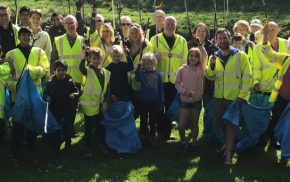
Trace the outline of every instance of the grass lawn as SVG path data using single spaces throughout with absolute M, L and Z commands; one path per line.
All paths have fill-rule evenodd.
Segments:
M 14 182 L 19 181 L 23 182 L 34 181 L 40 182 L 49 181 L 138 181 L 156 181 L 160 182 L 167 181 L 176 181 L 223 182 L 227 181 L 248 182 L 285 182 L 290 181 L 290 169 L 277 163 L 277 155 L 281 154 L 269 146 L 258 147 L 235 157 L 235 165 L 226 167 L 223 163 L 223 158 L 216 151 L 217 146 L 201 136 L 196 155 L 187 154 L 181 155 L 177 153 L 178 147 L 178 141 L 173 141 L 162 144 L 155 148 L 144 147 L 134 155 L 105 155 L 96 149 L 93 157 L 88 159 L 83 157 L 82 139 L 83 133 L 83 123 L 82 119 L 79 115 L 76 125 L 80 133 L 80 137 L 74 139 L 72 150 L 68 153 L 63 151 L 57 156 L 53 153 L 49 152 L 48 148 L 40 138 L 38 141 L 36 153 L 24 153 L 24 158 L 19 164 L 12 164 L 7 157 L 9 150 L 9 136 L 6 136 L 5 142 L 1 145 L 0 156 L 0 182 Z M 177 130 L 174 128 L 174 134 L 178 136 Z M 202 120 L 200 123 L 200 131 L 202 131 Z

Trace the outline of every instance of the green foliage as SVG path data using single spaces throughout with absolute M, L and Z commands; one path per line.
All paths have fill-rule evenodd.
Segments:
M 217 15 L 219 27 L 226 27 L 231 30 L 235 21 L 242 19 L 249 21 L 254 18 L 263 19 L 264 15 L 263 7 L 261 1 L 241 0 L 229 0 L 230 11 L 228 16 L 223 11 L 223 1 L 219 0 L 217 2 Z M 68 14 L 68 2 L 70 2 L 71 13 L 75 14 L 76 9 L 73 0 L 67 1 L 69 0 L 18 0 L 18 8 L 25 5 L 29 7 L 42 9 L 44 16 L 44 21 L 49 24 L 50 20 L 50 15 L 56 11 L 60 12 L 64 15 Z M 187 0 L 190 22 L 192 27 L 199 22 L 203 22 L 207 24 L 213 30 L 214 11 L 212 0 L 201 1 L 197 0 Z M 127 15 L 131 16 L 132 20 L 139 23 L 138 2 L 140 2 L 142 24 L 144 28 L 149 16 L 150 19 L 150 24 L 154 24 L 154 20 L 152 14 L 153 10 L 153 0 L 139 0 L 135 1 L 129 0 L 122 0 L 122 15 Z M 267 5 L 268 17 L 272 20 L 276 21 L 282 28 L 281 36 L 287 38 L 290 33 L 289 31 L 290 23 L 289 24 L 290 16 L 288 12 L 283 10 L 285 9 L 290 10 L 290 4 L 282 1 L 284 0 L 275 0 L 275 3 L 269 0 L 265 0 Z M 188 35 L 188 28 L 186 15 L 184 5 L 184 1 L 162 0 L 164 1 L 157 0 L 157 5 L 163 3 L 163 8 L 167 14 L 176 16 L 178 23 L 178 32 L 184 35 Z M 111 8 L 111 0 L 96 0 L 98 13 L 103 14 L 106 21 L 113 21 L 113 12 Z M 85 0 L 85 22 L 89 23 L 92 9 L 93 0 Z M 15 9 L 14 2 L 9 0 L 4 0 L 3 4 L 11 7 L 11 8 L 15 16 Z M 118 17 L 117 12 L 115 12 L 115 21 Z M 226 21 L 226 16 L 229 19 Z

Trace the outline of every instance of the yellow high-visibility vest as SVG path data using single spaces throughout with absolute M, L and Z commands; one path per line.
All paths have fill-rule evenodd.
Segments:
M 104 74 L 104 84 L 103 89 L 101 86 L 97 76 L 95 72 L 92 68 L 87 67 L 87 72 L 86 81 L 83 87 L 82 94 L 80 98 L 80 103 L 84 112 L 84 114 L 88 116 L 92 116 L 97 115 L 100 111 L 100 105 L 104 100 L 104 96 L 107 90 L 108 85 L 110 78 L 110 72 L 102 67 L 102 70 Z
M 73 81 L 77 83 L 81 83 L 82 76 L 80 71 L 79 68 L 80 62 L 83 55 L 83 51 L 82 36 L 78 35 L 77 36 L 76 40 L 73 46 L 71 47 L 68 41 L 67 35 L 66 34 L 61 36 L 55 37 L 55 42 L 56 48 L 58 52 L 59 59 L 61 59 L 65 62 L 67 63 L 68 67 L 67 73 L 72 77 Z
M 14 49 L 10 51 L 6 54 L 5 59 L 9 64 L 11 69 L 12 75 L 7 81 L 7 86 L 12 93 L 12 101 L 15 101 L 16 97 L 16 86 L 19 79 L 24 68 L 26 62 L 27 60 L 27 63 L 26 67 L 29 71 L 30 76 L 34 82 L 39 92 L 42 93 L 41 81 L 41 77 L 42 78 L 49 75 L 49 62 L 47 58 L 46 53 L 41 49 L 37 47 L 32 47 L 28 60 L 25 57 L 19 48 Z
M 227 62 L 225 66 L 223 66 L 222 62 L 217 56 L 216 61 L 215 69 L 211 71 L 210 62 L 206 69 L 206 77 L 211 80 L 214 80 L 215 88 L 214 93 L 215 91 L 214 98 L 223 98 L 229 100 L 234 100 L 238 97 L 248 101 L 250 94 L 250 90 L 252 83 L 252 75 L 249 62 L 248 56 L 243 51 L 239 51 L 233 55 L 231 55 Z
M 162 78 L 162 82 L 165 83 L 170 82 L 174 84 L 176 80 L 177 72 L 179 68 L 183 64 L 185 64 L 187 59 L 188 51 L 187 41 L 181 36 L 177 34 L 175 34 L 176 39 L 172 48 L 173 49 L 170 49 L 164 37 L 163 33 L 161 33 L 154 36 L 150 39 L 150 42 L 152 46 L 153 52 L 155 53 L 159 52 L 161 54 L 161 58 L 158 63 L 156 69 L 161 74 Z

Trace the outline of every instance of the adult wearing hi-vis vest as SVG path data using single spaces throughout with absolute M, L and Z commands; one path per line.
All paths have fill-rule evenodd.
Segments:
M 165 112 L 169 108 L 175 97 L 176 93 L 175 84 L 177 72 L 179 68 L 182 64 L 186 63 L 188 51 L 187 41 L 181 36 L 175 33 L 177 22 L 174 16 L 167 16 L 164 21 L 164 31 L 152 37 L 150 41 L 154 53 L 158 61 L 156 70 L 161 73 L 164 90 L 164 98 Z M 168 120 L 164 115 L 164 113 L 160 113 L 159 122 L 158 120 L 157 127 L 158 134 L 160 137 L 164 137 L 164 139 L 170 139 L 170 135 L 172 127 L 171 123 Z
M 9 63 L 11 70 L 11 77 L 7 80 L 6 84 L 11 93 L 12 103 L 16 101 L 17 89 L 18 82 L 22 75 L 24 69 L 29 69 L 29 74 L 31 78 L 35 84 L 39 92 L 42 92 L 41 83 L 41 78 L 45 78 L 49 73 L 49 62 L 47 58 L 46 53 L 41 49 L 37 47 L 33 47 L 29 44 L 32 38 L 32 30 L 27 27 L 22 27 L 19 31 L 18 36 L 20 43 L 16 48 L 8 52 L 5 57 L 5 61 Z M 13 160 L 17 158 L 24 138 L 25 126 L 22 124 L 13 121 L 12 130 L 12 149 L 10 157 Z M 36 138 L 36 133 L 27 129 L 27 137 L 28 149 L 32 149 L 34 145 Z
M 270 95 L 272 91 L 275 87 L 275 83 L 278 78 L 279 69 L 281 68 L 281 64 L 275 62 L 275 58 L 271 59 L 265 56 L 262 52 L 262 44 L 258 44 L 254 53 L 253 66 L 253 83 L 255 92 L 261 92 Z M 272 21 L 267 23 L 267 27 L 264 32 L 264 41 L 269 42 L 273 50 L 279 53 L 287 53 L 287 43 L 288 43 L 286 39 L 281 38 L 277 37 L 280 30 L 279 27 L 275 22 Z M 266 135 L 266 139 L 270 136 L 271 144 L 275 147 L 280 147 L 276 145 L 276 140 L 273 134 L 273 130 L 276 125 L 278 121 L 278 117 L 275 110 L 278 108 L 274 107 L 272 111 L 272 114 Z
M 67 33 L 63 35 L 55 38 L 55 42 L 53 48 L 51 56 L 51 64 L 52 66 L 54 62 L 59 59 L 64 61 L 68 66 L 68 68 L 67 72 L 72 78 L 79 90 L 80 90 L 82 75 L 79 69 L 80 62 L 83 54 L 83 42 L 82 44 L 83 37 L 77 34 L 77 28 L 78 24 L 76 19 L 73 15 L 69 15 L 64 18 L 64 27 Z M 74 121 L 77 110 L 78 103 L 78 99 L 75 99 L 75 101 L 74 105 L 75 111 L 73 119 Z M 52 69 L 51 67 L 51 71 L 52 73 Z
M 234 101 L 248 101 L 250 94 L 250 90 L 252 83 L 252 78 L 250 66 L 248 57 L 245 53 L 234 48 L 230 47 L 231 36 L 228 30 L 222 28 L 217 30 L 215 37 L 216 38 L 216 42 L 219 48 L 215 55 L 210 57 L 210 61 L 207 67 L 206 72 L 206 77 L 211 80 L 214 80 L 215 87 L 214 94 L 214 101 L 213 112 L 214 126 L 218 129 L 224 132 L 225 136 L 226 143 L 225 160 L 225 164 L 232 164 L 232 157 L 237 126 L 235 126 L 227 121 L 226 125 L 223 121 L 223 116 L 230 104 Z

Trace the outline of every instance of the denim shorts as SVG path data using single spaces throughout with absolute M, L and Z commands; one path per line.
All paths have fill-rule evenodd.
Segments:
M 199 101 L 198 101 L 191 103 L 180 102 L 180 108 L 190 109 L 194 109 L 201 110 L 202 108 L 202 103 L 200 99 Z

